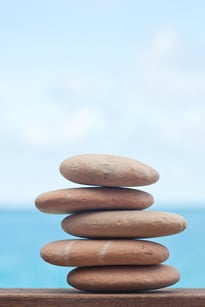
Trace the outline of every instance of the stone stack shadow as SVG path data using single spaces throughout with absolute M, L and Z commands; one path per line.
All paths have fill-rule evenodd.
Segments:
M 77 267 L 68 274 L 67 280 L 70 285 L 80 290 L 95 292 L 131 292 L 151 290 L 167 287 L 177 282 L 180 277 L 179 272 L 173 267 L 162 263 L 168 259 L 169 251 L 166 246 L 149 240 L 151 238 L 166 236 L 176 234 L 184 230 L 188 224 L 184 218 L 174 213 L 147 210 L 154 202 L 153 196 L 147 192 L 134 188 L 155 183 L 159 178 L 158 172 L 151 167 L 139 161 L 126 157 L 110 155 L 86 154 L 69 158 L 63 161 L 60 166 L 60 172 L 67 179 L 83 186 L 52 191 L 41 194 L 36 199 L 35 203 L 37 208 L 45 213 L 70 214 L 62 220 L 62 227 L 64 231 L 71 235 L 79 237 L 79 239 L 58 240 L 47 244 L 41 249 L 41 257 L 46 261 L 55 265 Z

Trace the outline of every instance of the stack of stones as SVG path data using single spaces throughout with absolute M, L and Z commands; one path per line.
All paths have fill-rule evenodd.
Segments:
M 82 187 L 70 188 L 48 192 L 37 197 L 36 205 L 39 210 L 49 213 L 70 214 L 62 222 L 62 228 L 70 235 L 81 237 L 81 239 L 75 239 L 61 240 L 49 243 L 41 249 L 41 255 L 44 260 L 55 265 L 77 267 L 68 274 L 67 280 L 70 285 L 80 290 L 98 292 L 127 292 L 142 291 L 163 288 L 175 283 L 180 279 L 180 274 L 175 268 L 161 263 L 168 259 L 169 252 L 166 246 L 145 239 L 176 234 L 184 230 L 187 224 L 185 218 L 173 213 L 144 210 L 153 204 L 153 197 L 149 193 L 129 187 L 144 186 L 156 182 L 159 178 L 158 172 L 149 166 L 139 161 L 125 157 L 110 155 L 86 154 L 69 158 L 62 162 L 60 169 L 61 173 L 66 179 L 79 184 L 95 186 L 96 187 Z

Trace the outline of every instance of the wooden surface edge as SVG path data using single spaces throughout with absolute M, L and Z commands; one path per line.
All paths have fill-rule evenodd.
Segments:
M 90 293 L 82 292 L 72 289 L 60 288 L 62 289 L 43 288 L 39 289 L 9 288 L 0 288 L 0 307 L 21 306 L 37 306 L 41 307 L 48 306 L 54 307 L 63 306 L 69 306 L 80 307 L 85 306 L 98 307 L 102 306 L 104 307 L 108 306 L 115 307 L 130 306 L 128 307 L 137 306 L 142 306 L 146 307 L 151 306 L 155 307 L 159 306 L 174 307 L 200 307 L 205 306 L 205 288 L 187 288 L 185 289 L 175 288 L 153 291 L 137 293 Z

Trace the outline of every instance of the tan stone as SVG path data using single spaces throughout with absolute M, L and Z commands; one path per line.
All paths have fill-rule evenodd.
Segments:
M 54 265 L 69 266 L 92 266 L 115 265 L 145 265 L 158 264 L 166 260 L 169 255 L 168 249 L 161 244 L 143 240 L 59 240 L 46 244 L 41 250 L 41 257 L 46 261 Z
M 90 188 L 76 188 L 64 189 L 53 191 L 47 192 L 42 194 L 37 197 L 35 203 L 37 208 L 43 212 L 54 213 L 67 213 L 77 211 L 86 210 L 109 209 L 144 209 L 148 207 L 152 204 L 154 200 L 151 194 L 139 190 L 124 188 L 113 188 L 95 187 Z
M 62 228 L 68 233 L 75 236 L 91 238 L 144 238 L 166 236 L 182 232 L 186 228 L 187 224 L 186 220 L 182 216 L 172 213 L 166 212 L 131 210 L 117 210 L 115 211 L 97 211 L 77 213 L 67 217 L 62 221 Z
M 105 186 L 139 186 L 148 185 L 156 182 L 159 178 L 158 172 L 151 167 L 141 162 L 131 158 L 120 156 L 111 155 L 95 154 L 85 154 L 68 158 L 61 163 L 60 167 L 60 171 L 63 176 L 69 180 L 78 183 L 83 184 Z
M 179 280 L 180 276 L 179 272 L 174 268 L 168 265 L 158 264 L 160 265 L 146 266 L 114 266 L 92 267 L 88 267 L 78 268 L 71 271 L 68 275 L 67 280 L 70 285 L 80 290 L 96 292 L 132 292 L 150 290 L 163 288 L 171 285 L 175 283 Z

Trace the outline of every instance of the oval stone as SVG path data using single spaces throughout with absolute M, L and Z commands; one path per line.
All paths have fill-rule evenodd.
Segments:
M 111 155 L 95 154 L 85 154 L 71 157 L 63 161 L 60 166 L 60 171 L 63 176 L 69 180 L 78 183 L 87 185 L 112 186 L 142 186 L 151 184 L 155 182 L 160 178 L 158 172 L 151 167 L 141 162 L 131 158 L 120 156 Z
M 77 213 L 67 217 L 62 222 L 62 228 L 68 233 L 75 236 L 91 238 L 143 238 L 167 236 L 181 232 L 186 228 L 187 224 L 186 220 L 182 216 L 172 213 L 166 212 L 150 211 L 128 210 L 118 210 L 114 211 L 97 211 Z
M 117 188 L 91 187 L 89 188 L 78 188 L 64 189 L 53 191 L 47 192 L 42 194 L 37 197 L 35 203 L 37 208 L 43 212 L 52 213 L 66 213 L 85 210 L 110 209 L 144 209 L 150 206 L 154 201 L 153 197 L 149 193 L 142 191 L 133 189 L 123 188 Z
M 159 264 L 167 259 L 169 255 L 168 249 L 161 244 L 143 240 L 59 240 L 46 244 L 41 250 L 41 257 L 46 261 L 54 265 L 69 266 L 92 266 L 115 265 L 146 265 Z
M 163 288 L 171 285 L 175 283 L 180 279 L 180 275 L 178 271 L 174 268 L 168 265 L 158 264 L 160 265 L 142 266 L 114 266 L 92 267 L 88 267 L 78 268 L 73 270 L 68 274 L 67 279 L 68 283 L 75 288 L 85 291 L 98 292 L 133 292 L 151 290 Z

